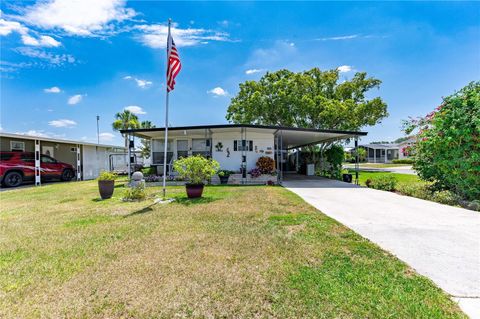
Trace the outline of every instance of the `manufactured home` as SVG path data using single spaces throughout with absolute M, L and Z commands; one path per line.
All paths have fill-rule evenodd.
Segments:
M 167 174 L 174 175 L 173 163 L 176 159 L 199 154 L 219 162 L 221 169 L 234 171 L 240 174 L 240 183 L 247 183 L 251 181 L 247 172 L 254 168 L 258 159 L 263 156 L 273 157 L 276 163 L 276 174 L 275 178 L 280 184 L 284 171 L 298 171 L 298 161 L 289 166 L 288 153 L 306 146 L 351 139 L 358 140 L 358 136 L 365 136 L 366 132 L 314 129 L 291 127 L 255 125 L 245 124 L 225 124 L 223 125 L 213 125 L 174 127 L 168 127 L 167 155 Z M 151 129 L 141 129 L 123 130 L 121 134 L 127 134 L 130 141 L 130 152 L 134 152 L 133 137 L 151 140 L 151 165 L 156 168 L 158 176 L 163 174 L 165 132 L 164 128 L 153 128 Z

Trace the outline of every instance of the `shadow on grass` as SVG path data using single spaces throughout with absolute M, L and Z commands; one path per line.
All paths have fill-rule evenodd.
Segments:
M 153 211 L 152 206 L 156 205 L 155 204 L 155 203 L 150 205 L 135 211 L 123 216 L 125 218 L 137 215 L 139 215 L 151 212 Z
M 187 197 L 174 197 L 175 201 L 173 202 L 176 203 L 186 206 L 190 206 L 193 205 L 210 203 L 216 201 L 220 199 L 221 198 L 216 198 L 208 196 L 204 197 L 203 197 L 191 199 Z

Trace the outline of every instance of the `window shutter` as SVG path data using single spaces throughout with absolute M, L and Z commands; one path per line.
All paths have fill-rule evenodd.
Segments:
M 253 151 L 253 142 L 251 139 L 249 142 L 249 151 Z
M 237 151 L 237 140 L 234 140 L 234 151 Z

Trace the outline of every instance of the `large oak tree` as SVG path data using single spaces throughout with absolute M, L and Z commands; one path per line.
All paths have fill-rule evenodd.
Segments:
M 377 124 L 388 115 L 386 103 L 379 97 L 371 97 L 370 91 L 381 84 L 380 80 L 370 77 L 364 72 L 358 72 L 349 80 L 341 80 L 337 70 L 322 71 L 316 67 L 307 71 L 295 73 L 288 70 L 280 70 L 272 73 L 268 72 L 258 81 L 247 81 L 240 84 L 240 90 L 236 96 L 232 98 L 226 117 L 230 121 L 235 123 L 290 126 L 321 129 L 358 130 L 365 126 L 371 126 Z

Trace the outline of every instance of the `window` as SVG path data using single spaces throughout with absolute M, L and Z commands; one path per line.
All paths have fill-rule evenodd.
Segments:
M 34 154 L 32 153 L 23 153 L 21 156 L 22 161 L 27 162 L 34 162 L 35 160 Z
M 11 151 L 15 151 L 24 152 L 25 150 L 25 143 L 20 141 L 10 141 Z
M 71 147 L 70 151 L 71 149 L 71 152 L 76 153 L 77 152 L 77 148 L 75 147 Z
M 2 161 L 6 161 L 10 160 L 13 156 L 13 154 L 9 153 L 0 153 L 0 160 Z
M 253 151 L 253 141 L 251 140 L 234 140 L 234 151 Z
M 45 155 L 41 155 L 41 162 L 44 163 L 50 164 L 58 162 L 56 160 L 50 157 Z

